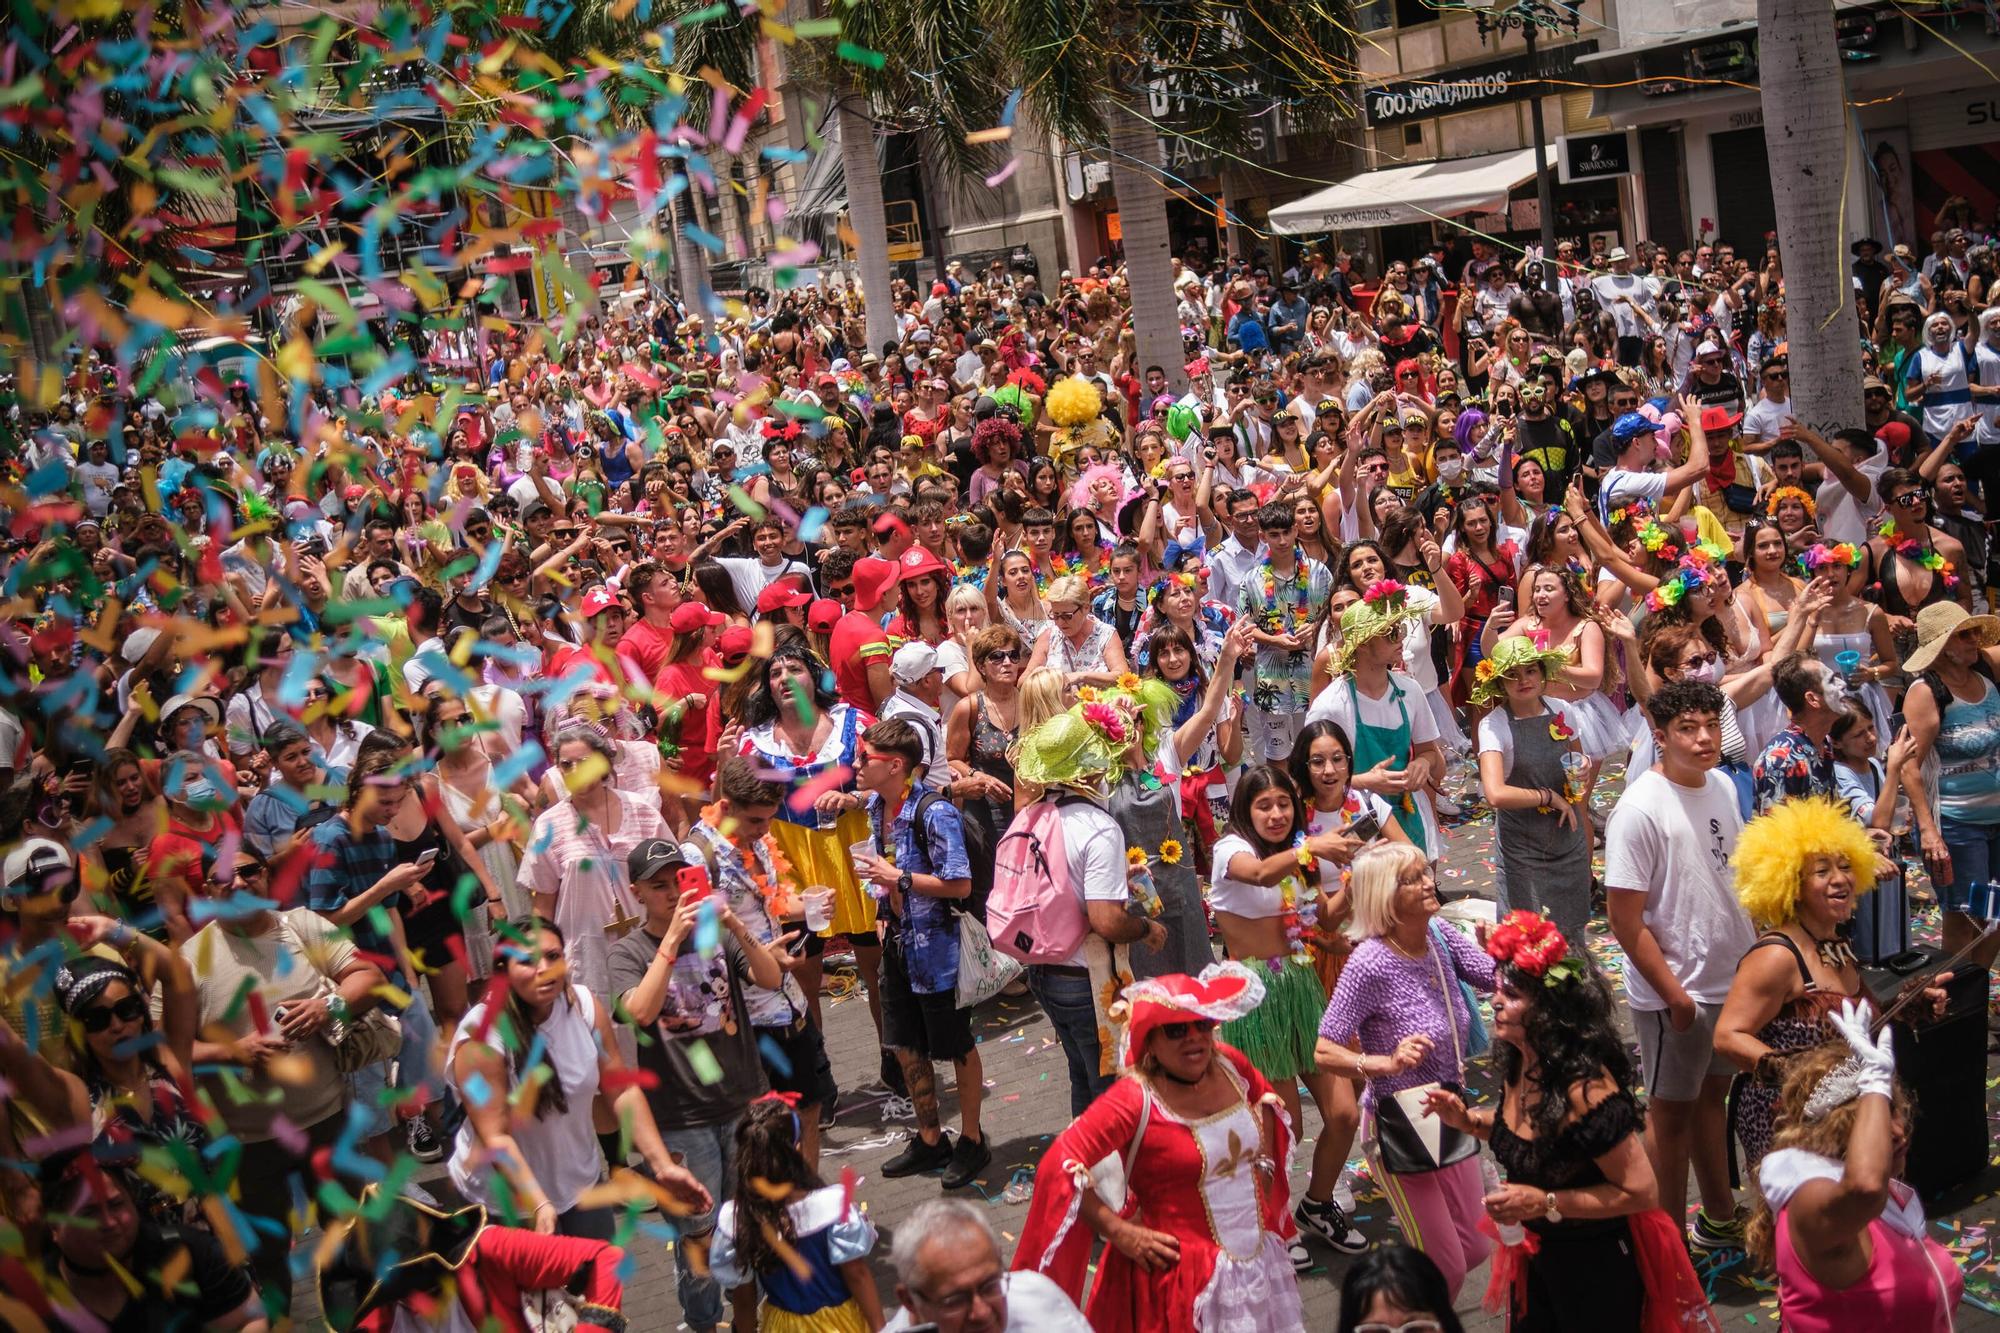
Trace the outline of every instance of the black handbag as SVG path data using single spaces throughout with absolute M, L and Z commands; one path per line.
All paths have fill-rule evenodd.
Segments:
M 1373 1118 L 1376 1155 L 1384 1169 L 1399 1174 L 1421 1174 L 1435 1171 L 1473 1157 L 1478 1151 L 1477 1139 L 1432 1117 L 1438 1128 L 1438 1145 L 1435 1155 L 1412 1117 L 1412 1108 L 1420 1106 L 1422 1094 L 1439 1087 L 1463 1093 L 1464 1057 L 1459 1035 L 1457 1017 L 1437 942 L 1429 938 L 1428 943 L 1452 1036 L 1457 1072 L 1453 1084 L 1426 1084 L 1395 1094 L 1377 1094 Z

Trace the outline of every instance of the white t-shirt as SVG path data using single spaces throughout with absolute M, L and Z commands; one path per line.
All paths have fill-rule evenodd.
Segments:
M 1495 752 L 1502 755 L 1504 772 L 1512 770 L 1512 728 L 1507 722 L 1508 713 L 1504 704 L 1487 713 L 1481 720 L 1477 730 L 1477 753 Z M 1554 698 L 1545 698 L 1545 717 L 1559 718 L 1574 729 L 1574 719 L 1567 701 Z
M 1058 1284 L 1041 1273 L 1025 1270 L 1005 1272 L 1002 1278 L 1008 1316 L 1004 1333 L 1091 1333 L 1090 1325 Z M 901 1309 L 883 1326 L 883 1333 L 905 1333 L 913 1327 L 913 1317 L 908 1309 Z
M 1220 839 L 1215 846 L 1211 878 L 1210 902 L 1215 909 L 1251 919 L 1260 919 L 1278 916 L 1282 910 L 1282 891 L 1278 885 L 1263 886 L 1235 879 L 1227 874 L 1231 860 L 1245 853 L 1260 861 L 1265 854 L 1258 852 L 1242 835 L 1228 834 Z
M 1058 808 L 1070 884 L 1079 890 L 1087 914 L 1089 901 L 1125 902 L 1129 899 L 1126 875 L 1126 841 L 1124 832 L 1107 810 L 1089 801 L 1067 801 Z M 1081 945 L 1067 962 L 1070 966 L 1087 967 L 1086 951 Z
M 2000 399 L 1977 399 L 1975 403 L 1975 413 L 1978 419 L 1975 431 L 1975 442 L 1982 444 L 2000 443 Z M 1982 342 L 1975 349 L 1980 386 L 1987 387 L 2000 385 L 2000 351 Z
M 1667 475 L 1663 472 L 1641 472 L 1614 468 L 1605 474 L 1600 487 L 1599 502 L 1601 515 L 1607 518 L 1611 512 L 1630 503 L 1633 499 L 1643 499 L 1658 509 L 1661 505 L 1667 491 Z
M 810 587 L 811 573 L 807 566 L 798 560 L 782 557 L 777 565 L 767 565 L 756 557 L 718 557 L 717 561 L 729 575 L 742 608 L 753 612 L 759 595 L 765 586 L 788 574 L 798 574 L 806 585 Z
M 1794 415 L 1790 398 L 1774 403 L 1761 393 L 1746 411 L 1741 426 L 1742 438 L 1761 441 L 1776 438 L 1786 421 Z
M 1735 896 L 1730 862 L 1742 824 L 1734 786 L 1724 774 L 1711 770 L 1700 789 L 1682 787 L 1655 770 L 1630 780 L 1607 825 L 1604 881 L 1611 892 L 1634 891 L 1646 894 L 1645 920 L 1682 988 L 1697 1003 L 1719 1005 L 1726 999 L 1739 962 L 1756 938 L 1756 931 Z M 1625 982 L 1630 1007 L 1636 1011 L 1660 1011 L 1667 1007 L 1635 967 L 1626 969 Z
M 940 697 L 939 715 L 948 723 L 958 703 L 963 696 L 951 688 L 949 683 L 954 676 L 970 671 L 969 656 L 965 647 L 954 638 L 948 636 L 937 648 L 937 665 L 945 684 Z M 978 680 L 975 674 L 975 687 Z
M 1636 311 L 1618 298 L 1629 297 L 1633 304 L 1651 314 L 1656 314 L 1656 287 L 1650 278 L 1634 273 L 1623 275 L 1607 273 L 1594 278 L 1590 285 L 1601 309 L 1612 317 L 1619 337 L 1643 337 L 1647 331 L 1647 326 Z
M 1874 456 L 1855 465 L 1869 483 L 1869 496 L 1865 503 L 1856 500 L 1838 478 L 1829 473 L 1816 492 L 1817 523 L 1823 541 L 1836 544 L 1844 542 L 1859 545 L 1868 540 L 1870 524 L 1883 508 L 1879 488 L 1879 479 L 1890 463 L 1887 448 L 1878 446 Z
M 1390 689 L 1379 699 L 1369 697 L 1352 684 L 1352 677 L 1338 677 L 1320 692 L 1308 710 L 1305 721 L 1333 720 L 1358 746 L 1357 721 L 1373 727 L 1391 729 L 1399 727 L 1407 715 L 1412 749 L 1427 742 L 1439 742 L 1441 734 L 1435 715 L 1429 705 L 1427 691 L 1409 674 L 1390 672 Z M 1421 790 L 1412 794 L 1422 819 L 1426 850 L 1442 848 L 1429 794 Z M 1357 720 L 1355 704 L 1358 700 L 1360 716 Z

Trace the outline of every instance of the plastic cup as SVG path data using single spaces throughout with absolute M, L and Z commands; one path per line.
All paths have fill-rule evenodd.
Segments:
M 1589 760 L 1579 752 L 1566 752 L 1559 758 L 1564 774 L 1566 800 L 1573 804 L 1581 802 L 1585 796 L 1585 775 Z
M 1836 653 L 1835 662 L 1836 669 L 1845 676 L 1850 675 L 1859 668 L 1862 659 L 1859 651 L 1850 649 Z
M 872 834 L 868 838 L 848 845 L 850 861 L 857 869 L 865 859 L 880 858 L 881 852 L 877 839 Z
M 812 886 L 803 891 L 802 897 L 805 909 L 805 918 L 807 929 L 814 933 L 822 932 L 830 926 L 832 916 L 834 892 L 830 887 Z

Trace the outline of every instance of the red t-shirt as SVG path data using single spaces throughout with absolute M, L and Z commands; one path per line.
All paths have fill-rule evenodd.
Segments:
M 715 767 L 715 740 L 719 732 L 715 722 L 719 712 L 717 700 L 719 684 L 703 675 L 704 668 L 720 665 L 713 652 L 705 652 L 699 656 L 662 664 L 652 685 L 663 706 L 672 698 L 700 695 L 709 699 L 708 707 L 698 710 L 690 709 L 683 714 L 676 739 L 680 749 L 679 770 L 683 776 L 705 784 L 713 775 Z
M 617 652 L 638 666 L 646 680 L 654 680 L 660 671 L 673 643 L 674 635 L 670 628 L 659 628 L 642 619 L 631 625 L 618 645 Z
M 873 617 L 850 610 L 837 622 L 830 638 L 830 649 L 838 692 L 843 702 L 864 711 L 873 712 L 875 705 L 868 683 L 868 664 L 875 660 L 887 661 L 892 653 L 887 635 Z
M 146 876 L 157 887 L 163 881 L 178 885 L 183 898 L 193 895 L 197 885 L 211 881 L 223 844 L 241 842 L 241 826 L 234 811 L 216 811 L 208 830 L 196 830 L 178 820 L 170 819 L 165 830 L 151 841 L 147 850 Z

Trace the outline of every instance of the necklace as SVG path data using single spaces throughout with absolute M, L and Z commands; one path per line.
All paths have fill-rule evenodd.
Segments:
M 1406 949 L 1391 935 L 1385 934 L 1382 938 L 1388 943 L 1393 950 L 1403 957 L 1414 961 L 1426 959 L 1428 955 L 1428 947 L 1415 952 Z
M 1286 953 L 1293 961 L 1310 966 L 1311 956 L 1307 942 L 1316 927 L 1318 910 L 1317 895 L 1307 892 L 1303 879 L 1313 884 L 1318 884 L 1318 858 L 1304 850 L 1305 836 L 1302 830 L 1293 837 L 1292 846 L 1299 859 L 1300 867 L 1297 873 L 1287 875 L 1280 883 L 1281 910 L 1279 915 L 1286 937 Z
M 1930 546 L 1920 544 L 1912 537 L 1898 534 L 1894 519 L 1883 521 L 1878 533 L 1894 553 L 1908 559 L 1924 568 L 1941 574 L 1947 590 L 1956 588 L 1958 581 L 1954 565 Z
M 1261 562 L 1259 574 L 1262 599 L 1266 608 L 1259 617 L 1267 633 L 1290 633 L 1302 628 L 1310 621 L 1310 581 L 1303 551 L 1295 546 L 1292 553 L 1294 568 L 1289 580 L 1291 585 L 1288 605 L 1279 601 L 1279 579 L 1269 555 Z
M 1852 944 L 1837 928 L 1832 938 L 1822 939 L 1814 934 L 1803 922 L 1798 921 L 1799 928 L 1815 945 L 1817 955 L 1821 962 L 1830 969 L 1840 971 L 1851 965 L 1858 965 L 1858 959 Z

